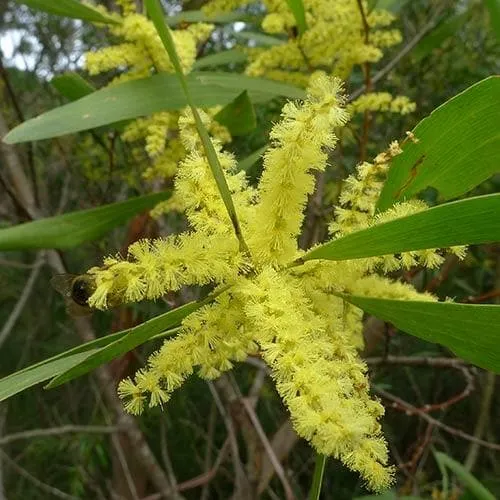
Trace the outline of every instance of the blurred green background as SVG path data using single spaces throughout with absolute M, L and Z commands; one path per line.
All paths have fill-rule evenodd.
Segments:
M 156 459 L 156 465 L 171 484 L 179 486 L 177 495 L 189 499 L 234 498 L 235 480 L 248 484 L 249 497 L 284 498 L 284 490 L 269 461 L 259 433 L 263 430 L 280 460 L 297 498 L 306 498 L 314 467 L 314 453 L 291 429 L 286 412 L 269 377 L 258 363 L 244 363 L 212 385 L 194 376 L 174 396 L 166 411 L 155 409 L 136 419 L 136 430 Z M 118 410 L 104 397 L 103 379 L 90 375 L 48 392 L 37 386 L 0 404 L 0 498 L 21 499 L 77 498 L 82 499 L 156 499 L 151 467 L 138 458 L 135 444 L 119 429 Z M 381 0 L 377 3 L 397 12 L 403 43 L 387 52 L 379 67 L 390 61 L 437 13 L 436 24 L 376 88 L 407 96 L 418 104 L 415 112 L 408 115 L 375 115 L 367 154 L 371 158 L 446 100 L 500 69 L 500 5 L 499 1 Z M 417 407 L 437 405 L 429 415 L 449 428 L 492 442 L 500 442 L 500 399 L 496 377 L 480 370 L 464 371 L 463 367 L 418 366 L 382 363 L 380 357 L 438 357 L 450 355 L 445 349 L 404 334 L 372 318 L 366 318 L 367 356 L 373 385 Z M 83 52 L 109 44 L 105 31 L 81 22 L 40 13 L 10 0 L 0 3 L 0 133 L 65 101 L 50 84 L 50 78 L 65 71 L 81 71 Z M 14 147 L 38 200 L 46 215 L 95 207 L 146 192 L 127 147 L 110 128 Z M 51 270 L 35 251 L 0 253 L 0 377 L 81 343 L 61 297 L 50 286 Z M 383 421 L 398 479 L 395 490 L 383 498 L 414 495 L 423 498 L 474 498 L 452 474 L 447 497 L 442 492 L 443 476 L 432 452 L 441 451 L 463 465 L 500 499 L 500 456 L 497 450 L 481 446 L 386 401 L 387 412 Z M 440 271 L 416 269 L 400 277 L 443 297 L 453 297 L 457 302 L 494 303 L 500 296 L 500 247 L 495 245 L 473 247 L 463 263 L 449 257 Z M 109 254 L 116 253 L 137 230 L 141 234 L 172 233 L 183 228 L 184 221 L 173 214 L 160 220 L 158 229 L 151 221 L 137 218 L 102 239 L 60 254 L 70 272 L 83 272 Z M 98 336 L 133 325 L 201 294 L 201 290 L 186 290 L 155 303 L 145 303 L 115 311 L 94 313 L 92 323 Z M 368 495 L 357 476 L 333 459 L 327 461 L 321 498 L 344 500 Z M 257 108 L 258 127 L 248 136 L 236 138 L 230 146 L 240 160 L 266 143 L 271 123 L 276 121 L 283 101 L 277 99 Z M 0 155 L 0 228 L 27 220 L 10 195 L 4 153 Z M 334 200 L 336 181 L 352 172 L 360 157 L 354 141 L 345 140 L 339 167 L 333 173 L 330 186 Z M 109 366 L 115 379 L 138 368 L 156 345 L 149 344 Z M 234 26 L 226 25 L 204 46 L 203 56 L 218 51 L 234 41 Z M 479 195 L 500 191 L 499 174 L 476 189 Z M 240 398 L 254 402 L 259 425 L 253 424 Z M 355 90 L 362 82 L 362 73 L 354 73 L 348 87 Z M 234 433 L 239 456 L 231 453 L 227 435 Z M 258 161 L 248 172 L 251 179 L 258 179 L 261 166 Z M 54 434 L 29 435 L 27 431 L 54 428 Z M 185 8 L 198 9 L 203 2 L 190 0 Z M 165 2 L 171 10 L 180 6 L 176 2 Z M 98 77 L 92 81 L 98 87 L 106 83 Z M 452 402 L 465 389 L 462 400 Z M 113 9 L 112 0 L 101 2 Z

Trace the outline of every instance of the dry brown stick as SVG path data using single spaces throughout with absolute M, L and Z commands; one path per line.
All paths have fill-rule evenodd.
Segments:
M 244 472 L 240 457 L 237 438 L 234 423 L 226 410 L 217 390 L 212 382 L 208 381 L 207 383 L 215 403 L 223 420 L 225 426 L 228 433 L 228 437 L 230 444 L 230 448 L 235 475 L 235 489 L 240 498 L 246 498 L 250 496 L 250 487 Z
M 112 443 L 115 449 L 116 454 L 118 458 L 122 472 L 127 484 L 128 490 L 133 500 L 139 500 L 139 498 L 137 490 L 136 485 L 132 476 L 131 469 L 128 464 L 122 444 L 118 436 L 116 435 L 111 435 Z
M 470 370 L 465 367 L 460 367 L 456 369 L 458 369 L 462 372 L 466 381 L 466 385 L 462 391 L 454 396 L 443 402 L 439 403 L 431 404 L 427 404 L 417 409 L 420 411 L 427 413 L 434 411 L 443 410 L 456 403 L 466 398 L 473 392 L 475 387 L 474 382 L 474 378 Z
M 263 429 L 252 405 L 246 398 L 241 398 L 241 401 L 254 427 L 275 470 L 283 486 L 287 500 L 292 500 L 294 497 L 293 491 L 289 483 L 284 470 L 281 464 L 275 454 Z
M 178 484 L 178 491 L 184 491 L 208 484 L 216 475 L 220 466 L 226 457 L 229 447 L 230 442 L 229 438 L 227 438 L 220 450 L 216 460 L 210 470 L 193 478 Z
M 459 429 L 457 429 L 441 422 L 425 412 L 420 410 L 414 406 L 398 397 L 376 386 L 372 386 L 372 391 L 384 398 L 392 402 L 391 407 L 398 410 L 403 411 L 409 416 L 415 415 L 430 423 L 448 433 L 471 442 L 473 442 L 490 449 L 500 451 L 500 444 L 492 443 L 475 437 Z
M 66 500 L 78 500 L 78 498 L 72 495 L 70 495 L 60 490 L 41 481 L 30 473 L 25 469 L 19 465 L 7 455 L 4 451 L 0 449 L 0 455 L 2 459 L 20 475 L 22 476 L 41 490 L 49 494 L 61 499 Z
M 493 298 L 497 298 L 500 297 L 500 289 L 495 289 L 478 296 L 469 296 L 462 300 L 463 303 L 470 303 L 468 304 L 480 303 Z
M 208 424 L 206 444 L 205 450 L 204 469 L 207 472 L 212 469 L 212 449 L 215 431 L 216 423 L 217 409 L 214 402 L 213 404 L 212 402 L 208 419 Z M 200 500 L 207 500 L 209 495 L 209 484 L 208 482 L 203 485 L 203 488 L 200 496 Z
M 175 492 L 148 445 L 134 418 L 126 413 L 116 393 L 114 381 L 108 366 L 103 366 L 94 371 L 101 390 L 104 394 L 107 402 L 114 414 L 118 426 L 123 426 L 128 438 L 132 444 L 132 448 L 137 457 L 143 464 L 151 481 L 165 498 L 175 497 Z M 15 182 L 17 198 L 33 219 L 41 218 L 41 214 L 35 204 L 29 183 L 24 172 L 19 158 L 14 147 L 1 143 L 1 151 L 4 155 L 5 165 L 11 177 Z M 84 317 L 74 318 L 75 326 L 81 339 L 85 341 L 95 340 L 95 334 L 89 319 Z M 48 261 L 55 272 L 65 274 L 66 270 L 59 254 L 55 251 L 48 251 L 47 255 Z M 1 112 L 0 113 L 0 136 L 4 137 L 7 128 Z
M 474 436 L 481 439 L 487 429 L 491 411 L 491 405 L 494 397 L 496 378 L 496 374 L 492 372 L 487 372 L 484 376 L 485 381 L 483 386 L 478 417 L 474 429 Z M 468 471 L 472 471 L 476 463 L 479 452 L 479 447 L 476 443 L 472 443 L 469 448 L 464 464 L 464 466 Z M 494 285 L 497 290 L 500 289 L 500 254 L 497 254 L 496 261 L 496 276 Z M 500 299 L 496 298 L 495 302 L 500 304 Z
M 468 397 L 474 391 L 474 378 L 466 362 L 456 358 L 443 358 L 421 357 L 388 356 L 387 358 L 382 357 L 366 359 L 367 364 L 372 365 L 386 364 L 391 365 L 418 366 L 425 366 L 456 369 L 461 371 L 466 381 L 466 386 L 460 393 L 452 397 L 441 403 L 427 404 L 417 409 L 423 412 L 428 412 L 442 410 Z
M 3 55 L 0 49 L 0 73 L 9 97 L 15 111 L 18 121 L 21 123 L 25 121 L 24 116 L 15 93 L 7 71 L 3 64 Z M 33 143 L 29 142 L 27 146 L 28 156 L 28 163 L 30 174 L 32 178 L 32 185 L 34 193 L 34 198 L 36 203 L 39 203 L 38 193 L 39 189 L 38 188 L 37 178 L 34 163 L 34 158 Z M 1 138 L 4 134 L 0 134 Z
M 425 448 L 430 444 L 433 430 L 435 425 L 428 423 L 424 436 L 420 443 L 417 447 L 411 458 L 408 462 L 401 464 L 398 467 L 410 470 L 410 468 L 413 472 L 412 477 L 414 477 L 414 469 L 415 469 L 420 458 L 424 452 Z
M 7 320 L 4 324 L 0 332 L 0 348 L 7 339 L 15 325 L 25 306 L 32 292 L 42 266 L 45 260 L 45 256 L 43 250 L 37 254 L 33 268 L 20 296 L 10 314 Z
M 295 431 L 289 417 L 274 434 L 271 439 L 271 444 L 274 454 L 280 462 L 285 459 L 299 440 L 299 438 Z M 257 490 L 258 494 L 263 494 L 274 475 L 275 470 L 267 454 L 263 457 L 260 476 Z
M 160 429 L 161 435 L 160 434 L 161 448 L 161 452 L 164 468 L 166 469 L 167 473 L 170 483 L 174 489 L 177 489 L 177 481 L 168 449 L 167 433 L 166 428 L 165 422 L 166 421 L 162 420 Z
M 94 426 L 72 425 L 67 425 L 59 427 L 40 429 L 35 429 L 6 435 L 0 439 L 0 446 L 4 446 L 15 441 L 43 437 L 58 436 L 70 433 L 90 433 L 105 434 L 123 431 L 123 429 L 117 426 Z
M 458 264 L 459 260 L 456 255 L 448 255 L 444 263 L 439 271 L 427 285 L 425 289 L 426 291 L 431 292 L 435 291 L 448 277 L 449 274 L 456 265 Z
M 370 366 L 387 364 L 388 365 L 424 366 L 446 368 L 460 368 L 468 365 L 468 363 L 458 358 L 437 357 L 407 356 L 389 356 L 385 357 L 370 357 L 363 360 Z
M 9 131 L 5 117 L 0 110 L 0 152 L 4 158 L 6 168 L 12 185 L 12 190 L 6 183 L 5 185 L 8 190 L 10 195 L 14 197 L 16 205 L 21 206 L 23 211 L 32 219 L 37 218 L 38 213 L 35 201 L 30 184 L 23 169 L 22 164 L 13 146 L 5 143 L 1 140 Z
M 474 437 L 481 438 L 486 430 L 490 415 L 491 405 L 493 398 L 496 378 L 496 374 L 492 372 L 487 372 L 484 374 L 485 378 L 485 383 L 483 388 L 478 417 L 474 430 Z M 465 469 L 469 471 L 473 469 L 479 454 L 479 443 L 473 442 L 470 446 L 464 464 Z
M 366 153 L 371 121 L 371 114 L 369 110 L 365 110 L 363 114 L 363 122 L 362 135 L 360 147 L 360 163 L 366 160 Z M 369 36 L 370 28 L 366 16 L 362 0 L 357 0 L 358 8 L 359 9 L 362 21 L 364 36 L 364 42 L 367 46 L 369 43 Z M 372 87 L 371 72 L 371 65 L 368 61 L 363 64 L 364 70 L 364 77 L 365 81 L 364 88 L 364 92 L 370 92 Z
M 446 5 L 446 2 L 442 2 L 444 3 L 438 7 L 435 13 L 429 21 L 400 51 L 397 55 L 371 78 L 371 85 L 373 86 L 386 76 L 398 64 L 400 60 L 410 52 L 430 30 L 432 30 L 437 22 Z M 351 94 L 348 100 L 350 102 L 356 99 L 367 90 L 366 85 L 364 85 Z
M 226 457 L 229 450 L 230 441 L 227 437 L 219 452 L 216 460 L 211 468 L 207 471 L 195 477 L 178 484 L 176 489 L 179 491 L 185 491 L 209 484 L 216 475 L 220 466 Z M 161 498 L 158 494 L 154 494 L 141 499 L 144 500 L 158 500 Z

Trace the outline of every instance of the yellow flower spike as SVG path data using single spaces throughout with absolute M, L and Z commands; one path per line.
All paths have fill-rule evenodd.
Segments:
M 301 290 L 300 281 L 276 272 L 269 267 L 264 269 L 251 283 L 241 283 L 239 289 L 247 318 L 253 326 L 255 336 L 261 348 L 261 355 L 271 367 L 278 391 L 288 407 L 297 432 L 312 443 L 318 451 L 336 456 L 361 473 L 367 482 L 372 483 L 373 470 L 385 469 L 385 474 L 377 479 L 386 485 L 391 481 L 392 471 L 386 467 L 387 451 L 376 420 L 380 412 L 373 413 L 374 402 L 370 400 L 367 390 L 366 368 L 357 357 L 355 350 L 343 335 L 331 336 L 327 332 L 327 326 L 311 309 L 311 305 Z M 380 443 L 385 452 L 363 456 L 365 462 L 352 461 L 350 457 L 359 447 L 372 441 Z M 255 297 L 254 289 L 259 288 L 260 293 Z
M 332 80 L 323 75 L 318 75 L 311 83 L 307 99 L 301 107 L 291 103 L 285 104 L 282 114 L 282 121 L 273 127 L 271 134 L 272 145 L 266 152 L 264 159 L 264 169 L 259 186 L 258 199 L 254 217 L 250 222 L 250 233 L 249 243 L 252 253 L 260 264 L 284 264 L 292 260 L 297 254 L 297 239 L 303 218 L 303 210 L 308 195 L 313 191 L 314 185 L 313 170 L 324 170 L 327 156 L 321 149 L 325 146 L 333 147 L 336 139 L 331 130 L 346 123 L 348 116 L 340 106 L 344 99 L 339 95 L 343 88 L 338 80 Z
M 398 113 L 404 115 L 413 112 L 416 108 L 416 104 L 412 102 L 405 96 L 398 96 L 394 97 L 385 91 L 380 93 L 372 93 L 364 94 L 352 102 L 346 109 L 352 114 L 368 111 L 376 111 Z

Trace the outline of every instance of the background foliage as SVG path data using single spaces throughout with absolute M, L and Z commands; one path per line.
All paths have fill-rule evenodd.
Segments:
M 38 386 L 0 404 L 0 491 L 8 498 L 148 498 L 154 473 L 133 455 L 138 443 L 147 443 L 161 473 L 186 498 L 231 498 L 239 481 L 247 482 L 265 498 L 284 498 L 284 489 L 274 472 L 260 437 L 266 433 L 297 498 L 306 498 L 314 468 L 314 455 L 307 444 L 296 439 L 274 386 L 257 360 L 252 360 L 211 385 L 194 377 L 173 398 L 166 413 L 154 409 L 131 424 L 104 395 L 116 383 L 100 373 L 79 379 L 48 392 Z M 471 471 L 496 497 L 500 497 L 499 447 L 483 445 L 500 441 L 500 410 L 494 374 L 470 368 L 458 360 L 436 363 L 448 354 L 444 348 L 399 332 L 394 326 L 368 316 L 365 324 L 366 350 L 374 391 L 388 404 L 384 427 L 398 471 L 398 486 L 387 498 L 409 495 L 425 498 L 489 498 L 466 474 Z M 470 0 L 454 2 L 380 0 L 376 3 L 399 12 L 398 26 L 403 34 L 403 47 L 425 30 L 426 34 L 378 85 L 384 90 L 409 96 L 418 106 L 411 115 L 374 115 L 365 152 L 355 142 L 345 138 L 334 179 L 327 191 L 334 200 L 340 180 L 352 172 L 361 155 L 369 159 L 450 97 L 500 70 L 499 2 Z M 41 13 L 11 1 L 0 5 L 0 135 L 27 119 L 72 99 L 49 83 L 52 77 L 69 70 L 80 71 L 83 52 L 110 44 L 104 31 L 80 21 Z M 34 205 L 45 215 L 92 208 L 146 193 L 128 146 L 110 126 L 15 147 L 35 194 Z M 51 271 L 40 252 L 26 250 L 0 254 L 0 375 L 5 375 L 81 343 L 60 297 L 49 286 Z M 402 273 L 402 278 L 425 290 L 466 303 L 496 303 L 500 294 L 500 248 L 496 244 L 473 246 L 465 262 L 450 256 L 438 271 L 418 269 Z M 185 222 L 173 214 L 156 222 L 141 214 L 97 241 L 84 240 L 60 255 L 69 271 L 79 273 L 139 237 L 176 232 Z M 145 319 L 200 296 L 201 291 L 189 289 L 167 297 L 164 302 L 146 303 L 92 316 L 93 327 L 98 336 L 132 327 Z M 236 138 L 230 146 L 240 160 L 265 144 L 271 122 L 277 119 L 284 93 L 256 107 L 257 127 L 248 135 Z M 358 478 L 330 459 L 324 474 L 322 498 L 353 498 L 367 494 Z M 13 197 L 3 163 L 9 160 L 0 154 L 0 223 L 3 227 L 29 218 Z M 134 371 L 155 347 L 151 343 L 110 364 L 114 380 Z M 224 24 L 203 48 L 202 56 L 221 53 L 238 36 L 234 23 Z M 498 174 L 476 188 L 474 195 L 499 192 L 500 180 Z M 235 432 L 241 466 L 230 456 L 228 435 Z M 460 470 L 433 453 L 438 450 L 464 465 L 466 472 Z M 391 48 L 378 68 L 397 57 L 402 45 Z M 362 85 L 362 73 L 354 73 L 348 87 L 353 90 Z M 258 178 L 261 166 L 259 161 L 246 167 L 252 179 Z M 140 434 L 136 443 L 119 428 L 128 425 Z M 203 2 L 190 0 L 184 10 L 198 9 Z M 27 431 L 54 428 L 53 435 L 42 431 L 35 438 Z M 165 3 L 170 13 L 180 10 L 176 2 Z M 91 80 L 97 89 L 106 82 L 99 76 Z M 225 69 L 238 69 L 238 61 Z

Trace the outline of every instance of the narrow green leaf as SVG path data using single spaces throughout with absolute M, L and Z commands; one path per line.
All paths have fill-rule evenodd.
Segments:
M 242 12 L 231 12 L 209 15 L 200 10 L 192 10 L 190 11 L 184 11 L 176 15 L 166 17 L 165 20 L 169 26 L 174 26 L 183 23 L 203 23 L 224 24 L 239 21 L 251 21 L 254 17 Z
M 147 331 L 152 335 L 145 340 L 150 340 L 164 336 L 160 334 L 171 325 L 173 321 L 179 320 L 180 314 L 189 313 L 197 308 L 190 308 L 195 305 L 199 307 L 209 302 L 206 298 L 203 302 L 187 304 L 188 308 L 180 311 L 176 309 L 154 318 L 136 327 L 128 329 L 105 336 L 75 347 L 69 350 L 25 368 L 12 374 L 0 379 L 0 402 L 32 386 L 57 376 L 85 361 L 94 354 L 98 355 L 109 345 L 114 344 L 132 334 L 137 338 L 137 330 L 144 332 L 143 325 L 147 325 Z
M 244 40 L 253 41 L 259 45 L 268 46 L 274 46 L 286 44 L 286 40 L 279 38 L 274 37 L 263 33 L 246 31 L 242 31 L 240 32 L 235 32 L 234 35 L 237 38 Z
M 128 329 L 123 331 L 108 335 L 80 345 L 69 350 L 25 368 L 5 377 L 0 380 L 0 402 L 32 386 L 54 377 L 82 361 L 94 352 L 98 352 L 101 348 L 127 335 L 131 331 Z
M 173 327 L 179 326 L 184 318 L 205 304 L 206 300 L 199 302 L 191 302 L 147 321 L 132 329 L 124 336 L 96 351 L 89 352 L 87 357 L 65 371 L 57 375 L 46 387 L 51 388 L 55 387 L 69 381 L 93 370 L 100 366 L 113 360 L 123 355 L 149 340 L 153 337 L 164 332 L 176 333 L 178 329 Z
M 302 35 L 307 29 L 307 25 L 306 21 L 304 5 L 302 0 L 287 0 L 287 3 L 294 16 L 297 26 L 299 34 Z
M 214 116 L 214 119 L 227 128 L 233 136 L 239 136 L 247 134 L 255 129 L 257 122 L 254 108 L 249 98 L 247 91 L 244 91 Z
M 80 359 L 87 357 L 90 352 L 96 352 L 101 348 L 119 339 L 128 334 L 130 330 L 128 329 L 116 333 L 107 335 L 77 346 L 66 351 L 29 366 L 3 378 L 0 381 L 0 402 L 23 389 L 17 390 L 14 380 L 19 379 L 23 373 L 32 372 L 29 378 L 36 381 L 30 386 L 43 381 L 57 374 L 64 370 L 57 371 L 54 368 L 55 372 L 47 378 L 36 380 L 37 376 L 35 375 L 38 371 L 42 377 L 45 372 L 41 369 L 44 365 L 48 365 L 69 357 L 78 361 L 78 354 L 82 355 Z M 67 367 L 72 366 L 71 362 Z
M 15 373 L 0 380 L 0 402 L 28 388 L 45 381 L 55 376 L 89 356 L 89 354 L 98 350 L 94 349 L 59 358 Z
M 449 468 L 456 476 L 460 481 L 475 498 L 479 500 L 495 500 L 496 497 L 459 463 L 447 455 L 441 452 L 435 452 L 434 454 L 437 462 Z
M 238 170 L 242 170 L 247 171 L 257 162 L 267 149 L 270 146 L 266 144 L 266 145 L 262 147 L 255 151 L 245 158 L 238 162 Z
M 417 44 L 411 52 L 415 62 L 419 62 L 436 48 L 440 46 L 449 38 L 455 35 L 457 31 L 461 28 L 469 17 L 469 11 L 464 12 L 464 13 L 454 16 L 450 19 L 448 19 L 436 27 Z
M 242 251 L 248 254 L 248 249 L 243 237 L 235 208 L 226 179 L 213 145 L 206 129 L 197 110 L 196 105 L 191 95 L 186 77 L 184 75 L 170 30 L 165 23 L 162 8 L 158 0 L 145 0 L 145 5 L 158 33 L 175 69 L 185 96 L 193 115 L 198 133 L 202 142 L 207 158 L 219 191 L 231 221 Z
M 482 305 L 460 304 L 449 302 L 427 302 L 384 299 L 341 294 L 342 298 L 369 313 L 383 320 L 394 324 L 398 329 L 427 341 L 444 345 L 460 357 L 480 367 L 499 373 L 500 369 L 500 305 Z
M 86 96 L 96 91 L 94 86 L 77 73 L 72 72 L 68 72 L 64 74 L 54 77 L 50 83 L 58 92 L 71 101 L 74 101 Z
M 308 496 L 308 500 L 319 500 L 320 497 L 323 478 L 326 461 L 326 455 L 317 454 L 316 456 L 315 467 L 313 475 L 313 479 L 310 491 Z
M 99 90 L 76 101 L 54 109 L 25 122 L 11 130 L 3 139 L 6 143 L 16 143 L 50 138 L 93 128 L 166 110 L 176 110 L 184 108 L 187 104 L 187 100 L 176 75 L 163 73 L 148 78 L 129 81 Z M 199 72 L 190 74 L 187 78 L 193 102 L 199 107 L 210 107 L 228 103 L 238 96 L 242 91 L 247 90 L 252 102 L 264 102 L 279 95 L 293 99 L 299 99 L 305 96 L 304 90 L 294 86 L 265 79 L 248 77 L 244 75 L 219 72 Z
M 437 464 L 442 477 L 441 480 L 442 493 L 444 497 L 444 498 L 448 498 L 449 488 L 449 479 L 448 470 L 445 466 L 443 462 L 439 460 L 436 456 L 436 451 L 433 445 L 431 448 L 432 452 L 436 459 Z
M 489 13 L 491 27 L 497 38 L 500 42 L 500 0 L 484 0 Z
M 60 16 L 73 18 L 96 23 L 115 24 L 120 24 L 120 20 L 104 13 L 87 3 L 82 3 L 76 0 L 15 0 L 18 2 L 26 5 L 32 8 Z
M 193 94 L 192 89 L 200 85 L 212 85 L 222 87 L 226 93 L 231 89 L 236 92 L 230 100 L 231 100 L 244 90 L 247 90 L 253 102 L 264 102 L 277 96 L 287 97 L 291 99 L 303 99 L 306 95 L 305 90 L 295 86 L 267 79 L 250 77 L 242 74 L 223 72 L 204 72 L 192 73 L 186 77 L 191 94 Z
M 170 192 L 162 192 L 130 199 L 126 201 L 102 206 L 97 208 L 79 211 L 29 222 L 0 230 L 0 250 L 4 251 L 11 250 L 52 248 L 69 249 L 88 241 L 96 240 L 113 228 L 123 223 L 136 214 L 153 207 L 170 196 Z
M 452 202 L 434 207 L 418 213 L 373 226 L 347 235 L 317 247 L 303 256 L 303 260 L 319 259 L 342 260 L 398 253 L 406 251 L 433 248 L 443 248 L 458 245 L 488 243 L 500 241 L 500 193 Z
M 500 148 L 500 130 L 498 126 L 500 122 L 500 77 L 494 76 L 486 79 L 470 87 L 445 103 L 420 122 L 413 131 L 419 142 L 416 144 L 410 141 L 403 146 L 403 153 L 394 158 L 378 203 L 378 210 L 382 211 L 392 206 L 395 202 L 410 198 L 429 186 L 436 188 L 444 200 L 460 196 L 484 181 L 499 170 L 498 157 L 497 153 Z
M 234 63 L 244 63 L 247 59 L 247 55 L 243 51 L 236 49 L 231 49 L 208 55 L 199 59 L 197 59 L 193 65 L 193 69 L 197 70 L 208 67 L 212 67 L 224 65 Z

